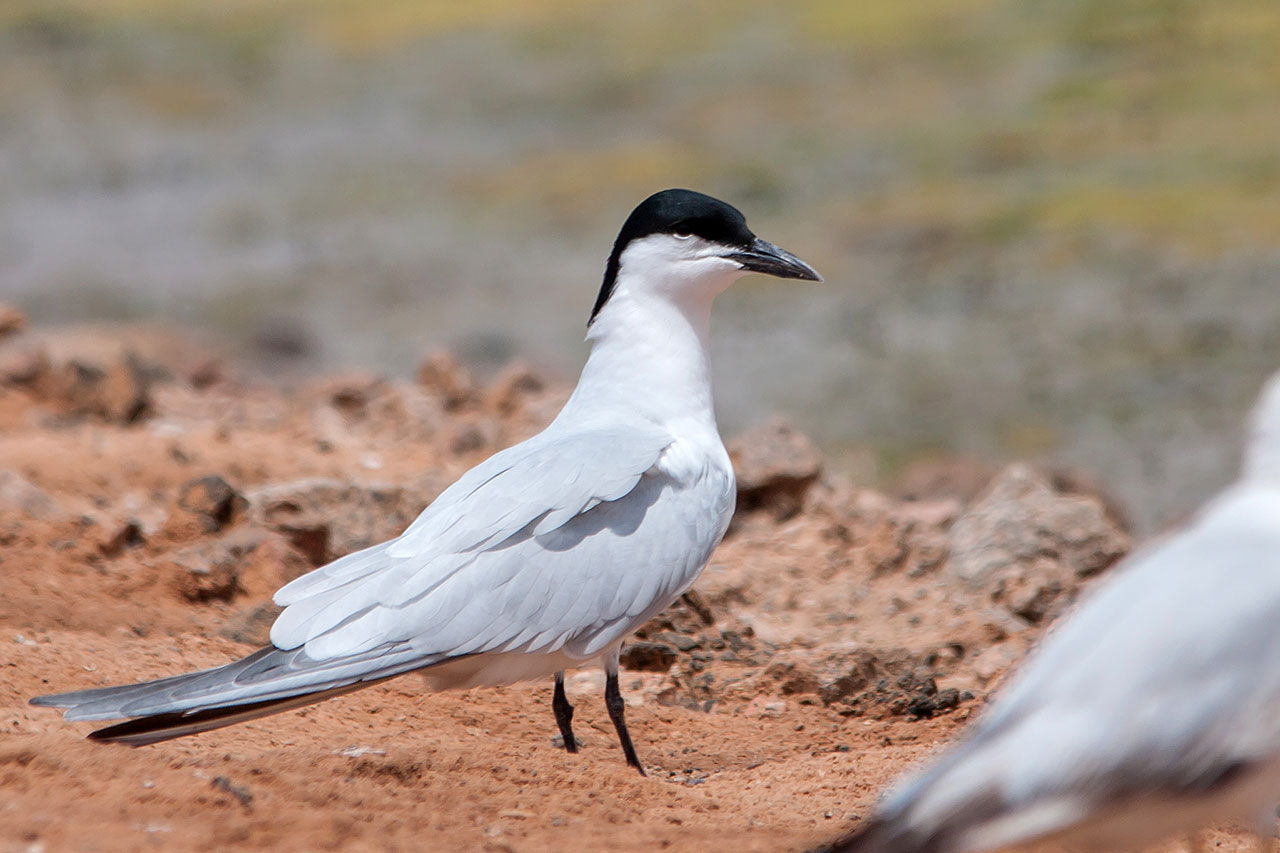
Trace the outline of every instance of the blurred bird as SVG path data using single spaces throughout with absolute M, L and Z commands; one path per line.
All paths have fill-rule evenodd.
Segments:
M 568 752 L 577 751 L 562 676 L 566 668 L 603 658 L 607 707 L 628 764 L 644 774 L 628 733 L 617 678 L 622 639 L 670 604 L 695 581 L 724 534 L 735 504 L 734 474 L 714 421 L 708 355 L 711 301 L 747 271 L 819 282 L 820 276 L 799 258 L 753 235 L 738 209 L 706 195 L 673 188 L 650 196 L 631 213 L 616 239 L 587 328 L 591 351 L 576 388 L 558 416 L 543 432 L 484 461 L 443 492 L 399 537 L 339 559 L 285 585 L 273 598 L 284 610 L 271 628 L 271 646 L 225 666 L 144 683 L 37 697 L 34 705 L 65 708 L 67 720 L 134 719 L 91 733 L 92 740 L 143 745 L 217 728 L 335 697 L 408 672 L 421 672 L 436 689 L 497 685 L 554 674 L 553 710 Z
M 1241 478 L 1199 511 L 1186 527 L 1137 551 L 1060 626 L 1056 626 L 963 739 L 890 794 L 862 829 L 833 846 L 842 853 L 957 853 L 1044 842 L 1071 849 L 1134 850 L 1179 832 L 1191 833 L 1214 822 L 1240 822 L 1270 838 L 1280 786 L 1280 375 L 1271 377 L 1254 409 Z

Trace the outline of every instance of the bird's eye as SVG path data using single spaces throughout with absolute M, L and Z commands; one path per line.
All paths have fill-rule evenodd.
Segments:
M 679 232 L 675 232 L 673 236 L 677 239 L 682 240 L 686 240 L 691 239 L 693 235 L 690 233 Z

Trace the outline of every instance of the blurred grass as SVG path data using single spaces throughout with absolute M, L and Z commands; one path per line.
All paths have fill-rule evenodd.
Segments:
M 619 217 L 646 192 L 672 184 L 698 187 L 739 203 L 758 232 L 812 260 L 830 282 L 799 299 L 748 280 L 727 295 L 718 317 L 717 362 L 747 376 L 721 386 L 726 425 L 758 416 L 762 397 L 795 413 L 831 447 L 871 446 L 884 475 L 927 450 L 1060 456 L 1115 473 L 1148 521 L 1189 505 L 1226 472 L 1232 452 L 1206 436 L 1230 429 L 1262 372 L 1280 362 L 1280 49 L 1280 6 L 1273 0 L 739 0 L 624 2 L 613 0 L 482 0 L 472 3 L 333 0 L 4 0 L 0 13 L 0 285 L 23 289 L 36 319 L 97 307 L 123 315 L 162 310 L 245 335 L 259 316 L 307 311 L 331 360 L 408 365 L 425 338 L 567 341 L 558 363 L 577 359 L 583 309 Z M 91 293 L 82 304 L 70 298 L 78 278 Z
M 555 207 L 605 181 L 618 181 L 630 194 L 666 175 L 723 178 L 766 190 L 781 179 L 759 163 L 720 165 L 724 134 L 758 132 L 762 114 L 780 128 L 766 144 L 782 161 L 804 142 L 788 126 L 822 133 L 817 155 L 832 161 L 846 145 L 889 157 L 894 180 L 882 188 L 864 187 L 846 203 L 892 222 L 906 220 L 1000 242 L 1034 230 L 1053 234 L 1087 228 L 1119 231 L 1209 254 L 1241 246 L 1271 245 L 1280 233 L 1280 206 L 1270 202 L 1280 180 L 1280 49 L 1280 8 L 1271 0 L 866 0 L 800 0 L 783 16 L 762 1 L 624 4 L 592 0 L 479 0 L 470 3 L 336 0 L 53 0 L 12 0 L 0 6 L 0 29 L 41 30 L 47 38 L 89 38 L 129 26 L 169 28 L 222 45 L 234 69 L 265 62 L 283 33 L 304 34 L 340 50 L 386 53 L 446 32 L 488 30 L 516 33 L 535 52 L 577 56 L 593 68 L 589 79 L 576 81 L 569 110 L 634 103 L 642 110 L 669 63 L 737 36 L 739 27 L 782 25 L 794 38 L 794 69 L 761 86 L 761 74 L 746 75 L 735 85 L 692 85 L 651 142 L 611 138 L 579 150 L 529 150 L 494 176 L 461 176 L 455 192 L 539 199 Z M 139 108 L 157 117 L 184 121 L 231 108 L 234 96 L 198 70 L 185 75 L 139 74 L 128 94 Z M 807 51 L 827 57 L 818 74 L 805 73 Z

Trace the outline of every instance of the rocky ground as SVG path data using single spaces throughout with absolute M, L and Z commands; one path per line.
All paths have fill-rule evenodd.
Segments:
M 778 420 L 731 439 L 739 481 L 739 512 L 723 546 L 691 593 L 640 631 L 624 651 L 624 692 L 647 779 L 624 766 L 603 706 L 600 671 L 585 669 L 568 679 L 584 749 L 570 756 L 555 744 L 549 682 L 445 694 L 428 693 L 412 676 L 297 712 L 135 751 L 83 741 L 89 728 L 25 704 L 32 695 L 149 678 L 223 662 L 263 643 L 274 613 L 269 596 L 281 583 L 334 557 L 395 534 L 452 479 L 488 454 L 536 431 L 555 411 L 568 390 L 518 365 L 481 385 L 441 353 L 424 360 L 413 383 L 362 375 L 328 377 L 286 391 L 240 372 L 232 355 L 171 332 L 93 328 L 28 331 L 17 313 L 0 314 L 0 636 L 0 851 L 177 849 L 800 850 L 815 847 L 866 816 L 883 785 L 953 736 L 1056 615 L 1131 547 L 1123 512 L 1078 477 L 1014 464 L 996 472 L 959 460 L 911 468 L 893 494 L 870 491 L 828 475 L 810 441 Z M 1219 835 L 1220 849 L 1236 849 L 1233 836 Z

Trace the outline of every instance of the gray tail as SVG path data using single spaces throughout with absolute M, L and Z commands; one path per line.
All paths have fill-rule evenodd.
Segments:
M 206 731 L 300 707 L 363 688 L 444 661 L 441 656 L 425 656 L 403 644 L 390 644 L 356 655 L 321 662 L 308 657 L 302 648 L 286 651 L 269 647 L 221 667 L 141 683 L 36 697 L 29 704 L 64 709 L 67 720 L 131 719 L 89 734 L 91 740 L 140 746 Z
M 104 743 L 118 743 L 138 747 L 212 730 L 302 707 L 367 687 L 387 679 L 382 678 L 290 697 L 191 712 L 171 712 L 136 718 L 91 732 L 87 737 L 91 740 Z

